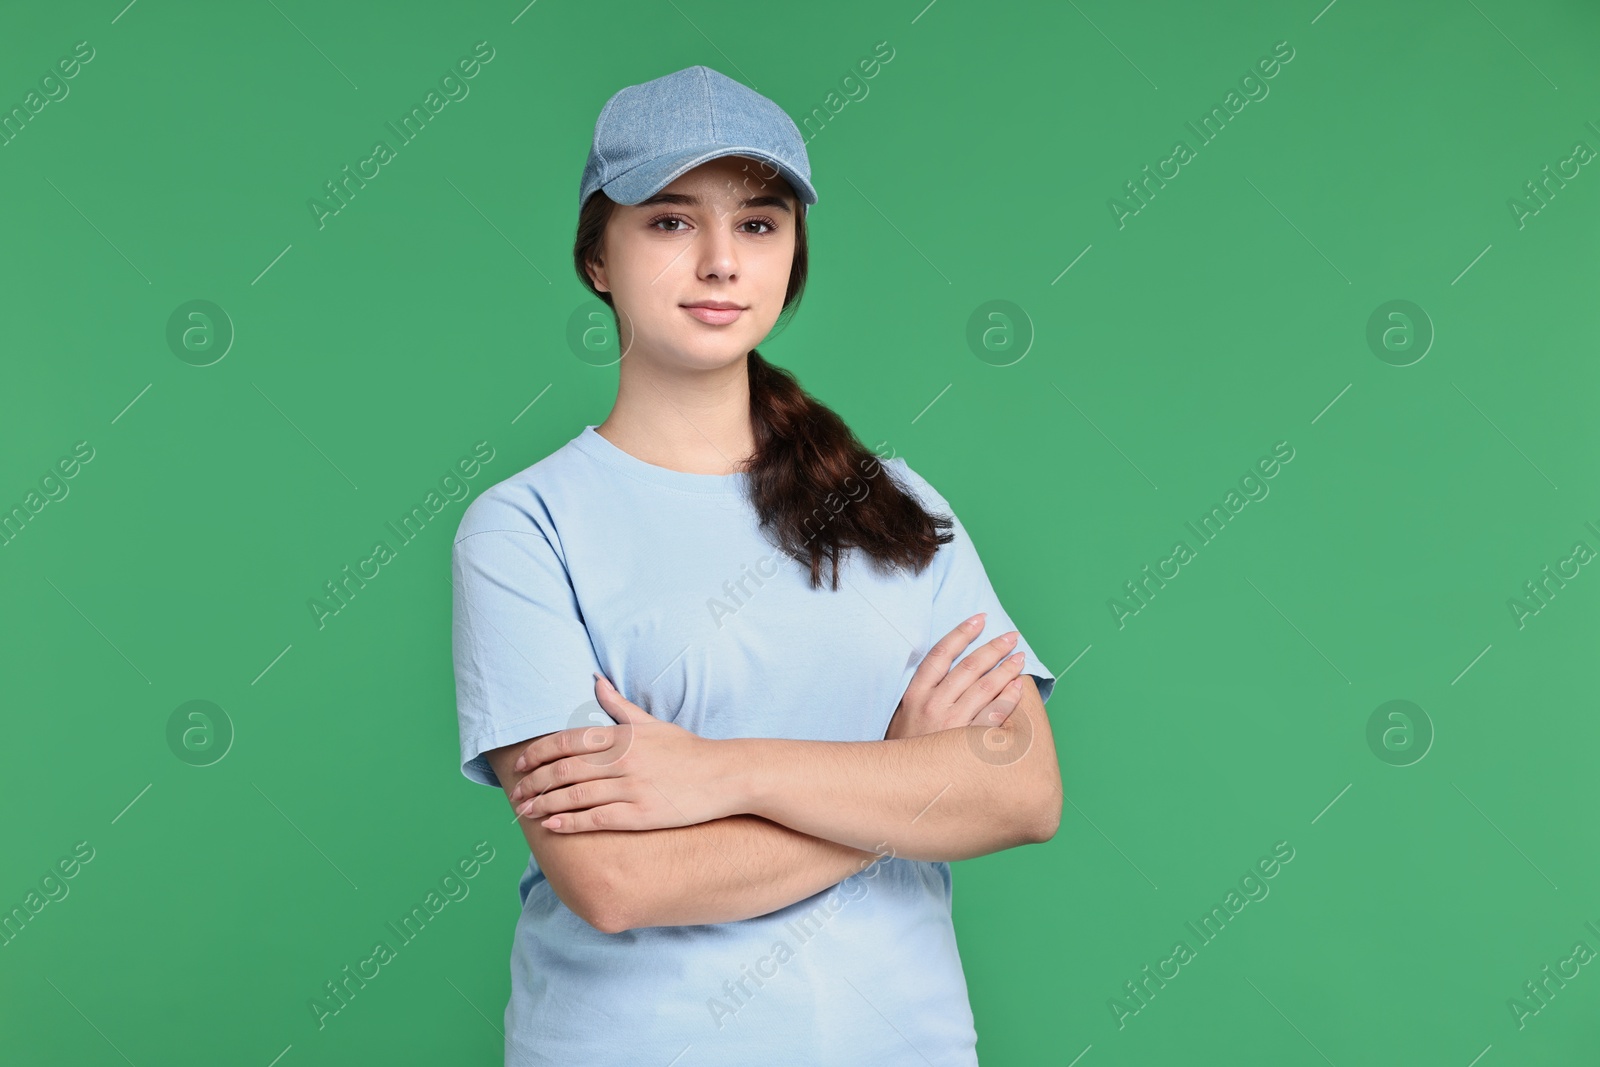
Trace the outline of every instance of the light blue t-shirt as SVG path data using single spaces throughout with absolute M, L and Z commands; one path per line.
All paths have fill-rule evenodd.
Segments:
M 853 549 L 845 555 L 839 589 L 809 587 L 809 570 L 768 542 L 746 497 L 747 476 L 682 473 L 634 458 L 588 427 L 556 452 L 487 490 L 467 507 L 453 545 L 454 655 L 462 771 L 472 781 L 499 786 L 483 752 L 547 732 L 611 721 L 594 700 L 592 671 L 601 670 L 630 701 L 701 736 L 880 741 L 915 668 L 935 641 L 976 612 L 987 611 L 986 628 L 956 659 L 1013 627 L 960 520 L 923 573 L 883 572 Z M 947 1067 L 976 1065 L 973 1018 L 951 919 L 950 864 L 886 858 L 825 891 L 764 916 L 728 923 L 598 932 L 562 903 L 530 855 L 511 953 L 511 996 L 504 1015 L 507 1065 L 696 1067 L 753 1063 Z M 855 500 L 891 474 L 934 514 L 953 514 L 944 498 L 897 457 L 852 485 Z M 1025 668 L 1047 699 L 1056 680 L 1020 638 Z M 841 496 L 819 503 L 818 524 L 853 502 Z

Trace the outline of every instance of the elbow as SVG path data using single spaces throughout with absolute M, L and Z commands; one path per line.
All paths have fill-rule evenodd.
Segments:
M 618 934 L 634 928 L 632 923 L 621 910 L 614 907 L 608 907 L 603 909 L 597 909 L 592 912 L 592 916 L 583 916 L 588 923 L 601 933 L 608 934 Z
M 577 901 L 567 905 L 577 916 L 599 932 L 606 934 L 618 934 L 634 928 L 638 925 L 614 897 L 604 900 Z
M 551 887 L 564 905 L 582 920 L 601 933 L 618 934 L 642 924 L 636 921 L 628 898 L 618 880 L 610 876 L 608 872 L 592 866 L 575 879 L 564 879 L 560 886 L 552 879 Z
M 1026 844 L 1042 844 L 1052 840 L 1060 826 L 1062 810 L 1062 793 L 1054 790 L 1037 791 L 1032 795 L 1034 799 L 1028 810 L 1021 816 L 1020 821 L 1025 828 Z M 1047 798 L 1042 802 L 1035 798 L 1041 795 Z
M 607 887 L 590 884 L 569 893 L 559 894 L 568 908 L 582 920 L 601 933 L 616 934 L 632 928 L 631 920 L 620 897 Z
M 642 921 L 621 889 L 613 883 L 608 883 L 603 886 L 592 888 L 584 902 L 585 908 L 579 916 L 600 932 L 606 934 L 619 934 L 646 924 Z
M 1043 844 L 1053 839 L 1059 827 L 1061 812 L 1059 804 L 1053 804 L 1043 815 L 1039 816 L 1031 828 L 1029 843 L 1036 844 Z

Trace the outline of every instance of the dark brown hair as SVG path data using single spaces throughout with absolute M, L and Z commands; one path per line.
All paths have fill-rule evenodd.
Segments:
M 790 557 L 810 566 L 812 588 L 821 587 L 824 558 L 832 563 L 832 590 L 838 590 L 841 556 L 851 547 L 857 548 L 882 570 L 905 566 L 917 574 L 933 559 L 938 547 L 954 539 L 950 517 L 930 515 L 834 412 L 807 393 L 789 371 L 770 363 L 753 348 L 746 356 L 755 453 L 744 468 L 760 525 Z M 617 204 L 598 191 L 586 201 L 580 212 L 574 249 L 575 268 L 582 283 L 617 314 L 610 292 L 597 290 L 585 266 L 599 255 L 602 236 Z M 791 320 L 806 283 L 808 259 L 804 208 L 795 213 L 795 251 L 779 325 Z M 864 497 L 854 487 L 872 482 Z

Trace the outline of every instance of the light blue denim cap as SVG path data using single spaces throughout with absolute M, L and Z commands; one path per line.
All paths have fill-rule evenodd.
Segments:
M 793 120 L 773 101 L 717 71 L 699 64 L 616 92 L 600 111 L 580 185 L 580 208 L 597 189 L 619 204 L 636 205 L 691 169 L 715 157 L 739 155 L 769 163 L 789 183 L 805 211 L 817 200 L 804 141 Z M 758 167 L 759 176 L 770 178 L 772 173 Z

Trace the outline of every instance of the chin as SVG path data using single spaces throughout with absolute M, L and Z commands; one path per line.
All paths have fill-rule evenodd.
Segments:
M 736 332 L 723 328 L 707 326 L 675 336 L 672 348 L 685 357 L 697 363 L 719 364 L 741 357 L 757 344 L 760 338 L 748 329 L 740 329 Z
M 687 347 L 684 351 L 686 363 L 702 370 L 719 369 L 741 361 L 754 345 L 725 340 L 715 346 L 700 345 Z
M 731 344 L 725 343 L 712 348 L 701 346 L 688 349 L 688 361 L 700 369 L 717 369 L 736 363 L 743 359 L 754 344 Z

